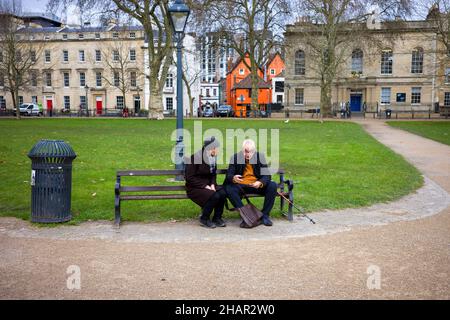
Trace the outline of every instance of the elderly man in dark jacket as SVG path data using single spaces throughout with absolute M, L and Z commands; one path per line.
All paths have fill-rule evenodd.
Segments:
M 194 202 L 202 208 L 200 220 L 201 225 L 210 228 L 221 227 L 225 227 L 226 225 L 222 218 L 223 211 L 226 198 L 226 192 L 222 187 L 217 185 L 216 179 L 217 175 L 216 157 L 218 152 L 219 142 L 213 137 L 205 140 L 203 148 L 199 151 L 191 156 L 186 166 L 185 173 L 186 186 L 187 196 Z M 214 215 L 211 222 L 210 215 L 214 209 Z
M 243 204 L 240 196 L 242 191 L 250 194 L 252 193 L 264 195 L 264 203 L 262 211 L 263 215 L 262 220 L 263 224 L 267 226 L 272 226 L 272 222 L 269 218 L 269 214 L 273 207 L 277 192 L 277 184 L 271 180 L 271 175 L 267 173 L 268 167 L 264 155 L 256 151 L 256 147 L 254 141 L 250 140 L 244 140 L 242 151 L 236 154 L 231 158 L 224 185 L 229 199 L 236 208 L 242 208 Z M 241 224 L 242 228 L 245 224 Z

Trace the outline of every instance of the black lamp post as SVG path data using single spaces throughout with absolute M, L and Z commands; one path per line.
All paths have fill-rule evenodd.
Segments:
M 88 92 L 89 88 L 86 83 L 85 87 L 86 93 L 86 106 L 85 104 L 86 110 L 86 115 L 89 116 L 89 112 L 88 101 Z
M 174 34 L 175 40 L 177 43 L 177 121 L 176 125 L 177 131 L 177 138 L 175 152 L 175 169 L 180 170 L 184 170 L 184 160 L 183 127 L 183 105 L 182 70 L 182 43 L 187 20 L 190 13 L 189 7 L 181 0 L 176 0 L 173 5 L 169 8 L 169 12 Z M 183 179 L 182 177 L 178 177 L 177 180 Z

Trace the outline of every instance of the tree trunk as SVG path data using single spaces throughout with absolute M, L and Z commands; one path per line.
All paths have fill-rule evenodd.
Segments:
M 326 118 L 330 118 L 334 115 L 332 115 L 331 105 L 332 107 L 331 98 L 331 85 L 332 84 L 327 81 L 325 81 L 321 83 L 321 90 L 320 107 L 320 111 L 322 115 L 322 117 Z
M 257 74 L 254 74 L 252 71 L 251 77 L 252 83 L 251 102 L 251 108 L 252 112 L 250 116 L 252 117 L 256 117 L 256 112 L 258 109 L 258 102 L 259 90 L 258 86 L 259 78 Z
M 18 105 L 18 92 L 14 91 L 12 91 L 10 92 L 12 97 L 13 103 L 13 107 L 17 108 L 16 109 L 16 117 L 17 119 L 21 119 L 20 113 L 20 109 Z
M 148 119 L 159 120 L 164 119 L 163 110 L 162 94 L 160 90 L 159 84 L 157 78 L 153 77 L 151 78 L 156 80 L 150 81 L 150 97 L 148 105 Z

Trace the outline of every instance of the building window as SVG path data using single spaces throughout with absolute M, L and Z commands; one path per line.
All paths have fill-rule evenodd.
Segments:
M 113 60 L 114 62 L 118 62 L 119 60 L 119 51 L 117 50 L 113 50 Z
M 303 50 L 297 50 L 295 54 L 295 75 L 305 75 L 305 54 Z
M 381 88 L 381 104 L 390 104 L 391 98 L 391 88 Z
M 86 85 L 86 76 L 85 72 L 80 72 L 79 76 L 80 80 L 80 87 L 85 87 Z
M 446 84 L 450 83 L 450 67 L 447 67 L 445 71 L 445 83 L 448 83 Z
M 270 75 L 275 75 L 275 70 L 274 69 L 270 69 Z
M 166 81 L 166 88 L 173 88 L 173 74 L 170 74 L 170 72 L 167 76 Z
M 97 87 L 101 87 L 102 85 L 102 73 L 100 72 L 96 72 L 96 85 Z
M 81 108 L 85 109 L 86 107 L 86 96 L 80 96 L 80 108 Z
M 30 59 L 32 63 L 35 63 L 36 61 L 36 51 L 32 50 L 31 52 L 30 50 Z
M 63 50 L 63 61 L 65 62 L 69 62 L 69 54 L 68 50 Z
M 47 87 L 51 87 L 52 85 L 52 77 L 50 72 L 46 72 L 45 75 L 45 79 L 46 85 Z
M 45 50 L 45 63 L 50 63 L 51 61 L 51 54 L 50 50 Z
M 68 39 L 68 35 L 67 34 L 63 34 L 62 37 L 63 40 L 67 40 Z
M 113 76 L 113 80 L 114 86 L 119 87 L 120 85 L 120 77 L 119 72 L 115 71 L 117 72 L 114 72 Z
M 362 50 L 358 49 L 357 49 L 352 52 L 352 60 L 351 71 L 357 73 L 362 74 L 363 70 L 363 54 Z
M 64 109 L 68 110 L 69 108 L 70 110 L 70 96 L 64 96 Z
M 0 51 L 0 62 L 3 62 L 3 53 L 4 52 Z
M 239 69 L 239 73 L 240 75 L 244 75 L 244 69 Z
M 69 73 L 65 72 L 63 74 L 64 83 L 64 87 L 68 87 L 70 86 L 69 77 Z
M 38 101 L 38 97 L 36 96 L 32 96 L 32 103 L 37 104 Z
M 209 97 L 210 97 L 210 89 L 208 89 L 210 88 L 206 89 L 206 96 Z
M 32 71 L 31 74 L 31 86 L 36 87 L 37 87 L 37 73 L 36 71 Z
M 275 92 L 284 92 L 284 82 L 282 81 L 275 81 Z
M 19 105 L 22 105 L 24 102 L 23 96 L 19 96 Z
M 444 95 L 444 106 L 449 107 L 450 107 L 450 92 L 445 92 Z
M 136 33 L 135 32 L 131 32 L 130 31 L 129 36 L 131 39 L 135 39 L 136 37 Z
M 166 100 L 166 110 L 170 111 L 173 110 L 173 98 L 171 97 L 167 97 Z
M 4 87 L 4 81 L 5 77 L 3 73 L 0 73 L 0 87 Z
M 95 60 L 96 62 L 100 62 L 102 61 L 102 57 L 101 52 L 100 50 L 95 50 Z
M 79 50 L 79 61 L 81 62 L 85 62 L 85 51 L 83 50 Z
M 411 90 L 411 104 L 420 104 L 421 102 L 421 88 L 419 87 L 413 87 Z
M 79 34 L 78 37 L 80 39 L 84 39 L 84 34 Z
M 134 49 L 130 49 L 129 56 L 130 54 L 129 58 L 130 56 L 130 61 L 136 61 L 136 50 Z
M 0 108 L 2 109 L 6 109 L 6 101 L 3 96 L 0 96 Z
M 97 39 L 97 40 L 101 38 L 101 37 L 100 33 L 95 33 L 95 39 Z
M 295 105 L 303 105 L 304 103 L 304 89 L 302 88 L 296 88 L 295 91 Z
M 217 89 L 213 89 L 213 96 L 216 96 L 217 94 Z
M 124 107 L 124 97 L 122 96 L 117 96 L 116 99 L 116 104 L 118 109 L 123 109 Z
M 392 74 L 393 66 L 393 55 L 392 50 L 388 49 L 390 50 L 383 50 L 381 54 L 381 74 Z
M 116 39 L 119 37 L 119 33 L 117 32 L 113 32 L 112 36 L 115 40 Z
M 422 73 L 423 71 L 423 49 L 421 48 L 417 48 L 412 51 L 411 69 L 411 73 Z
M 136 72 L 132 71 L 134 72 L 130 72 L 130 83 L 131 87 L 136 87 L 137 85 L 137 79 Z

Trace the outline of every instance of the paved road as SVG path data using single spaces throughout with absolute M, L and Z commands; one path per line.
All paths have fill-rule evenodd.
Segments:
M 230 299 L 307 299 L 311 298 L 364 299 L 369 298 L 450 299 L 450 206 L 439 213 L 420 219 L 393 222 L 382 225 L 354 225 L 340 232 L 299 237 L 257 237 L 251 240 L 237 239 L 233 241 L 188 241 L 159 243 L 137 239 L 131 242 L 106 237 L 102 239 L 62 238 L 30 232 L 28 225 L 13 219 L 0 219 L 0 298 L 77 298 L 90 299 L 94 298 L 205 299 L 213 298 Z M 387 126 L 382 122 L 368 120 L 360 122 L 368 132 L 418 167 L 424 174 L 450 193 L 450 147 Z M 72 265 L 79 267 L 81 274 L 81 290 L 67 288 L 67 268 Z

